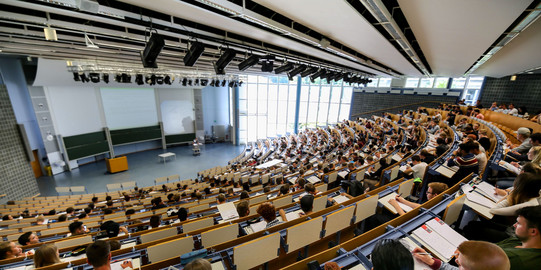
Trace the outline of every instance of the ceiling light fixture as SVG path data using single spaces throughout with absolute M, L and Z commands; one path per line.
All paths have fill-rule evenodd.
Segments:
M 225 69 L 228 65 L 234 58 L 236 55 L 236 51 L 232 49 L 226 49 L 225 51 L 219 58 L 216 62 L 213 62 L 214 69 L 217 75 L 224 75 L 225 73 Z

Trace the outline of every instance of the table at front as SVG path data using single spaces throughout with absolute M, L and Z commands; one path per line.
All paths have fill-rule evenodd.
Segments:
M 170 157 L 174 156 L 176 161 L 176 154 L 171 152 L 166 152 L 168 153 L 159 154 L 158 156 L 163 159 L 164 164 L 166 163 L 166 159 L 169 157 Z

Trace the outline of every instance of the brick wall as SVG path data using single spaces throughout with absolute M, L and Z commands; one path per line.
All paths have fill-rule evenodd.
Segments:
M 3 199 L 0 202 L 4 202 L 8 200 L 16 200 L 27 196 L 31 196 L 35 195 L 39 192 L 35 178 L 29 162 L 26 156 L 23 143 L 18 130 L 15 116 L 8 94 L 6 86 L 0 83 L 0 153 L 2 153 L 0 156 L 0 194 L 8 195 Z
M 352 100 L 351 117 L 352 118 L 358 117 L 362 113 L 385 109 L 398 106 L 402 107 L 394 109 L 384 110 L 387 112 L 395 113 L 405 109 L 410 109 L 415 110 L 418 106 L 433 107 L 442 102 L 449 103 L 455 103 L 458 97 L 452 96 L 424 95 L 394 94 L 378 93 L 354 92 Z M 403 106 L 404 105 L 415 103 L 420 103 L 423 102 L 429 102 L 422 104 L 417 104 L 409 106 Z M 373 114 L 380 115 L 383 111 Z M 369 115 L 362 115 L 363 118 Z
M 517 107 L 525 106 L 530 114 L 538 112 L 541 110 L 541 74 L 526 74 L 522 75 L 517 75 L 516 81 L 511 81 L 509 76 L 501 78 L 494 78 L 486 77 L 480 99 L 484 107 L 490 107 L 492 102 L 505 103 L 505 104 L 512 103 Z

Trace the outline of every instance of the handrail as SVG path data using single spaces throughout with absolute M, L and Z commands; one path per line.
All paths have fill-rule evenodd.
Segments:
M 356 117 L 362 115 L 369 114 L 373 114 L 374 112 L 387 111 L 392 110 L 390 109 L 395 109 L 403 107 L 411 106 L 428 103 L 439 103 L 437 104 L 443 103 L 440 101 L 426 101 L 422 102 L 414 103 L 402 105 L 390 107 L 382 109 L 375 110 L 366 112 L 358 113 L 360 114 L 351 115 L 350 118 L 352 117 Z

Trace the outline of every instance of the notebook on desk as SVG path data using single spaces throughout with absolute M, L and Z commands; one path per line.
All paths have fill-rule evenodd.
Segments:
M 233 202 L 227 202 L 229 203 L 225 203 L 217 205 L 218 210 L 221 216 L 224 221 L 238 218 L 239 216 L 235 206 Z
M 417 247 L 419 247 L 415 242 L 408 237 L 405 237 L 399 240 L 399 242 L 403 245 L 411 252 Z M 414 258 L 414 270 L 431 270 L 430 266 Z
M 435 170 L 444 176 L 448 178 L 452 178 L 454 175 L 458 170 L 458 166 L 449 167 L 445 165 L 441 165 Z
M 506 196 L 501 196 L 494 193 L 496 188 L 492 185 L 486 182 L 480 182 L 476 187 L 475 192 L 476 192 L 496 203 L 503 199 Z
M 412 236 L 421 243 L 437 257 L 442 260 L 448 262 L 453 256 L 457 248 L 462 242 L 467 241 L 467 239 L 455 231 L 447 224 L 438 218 L 434 218 L 412 232 Z
M 398 212 L 396 210 L 389 202 L 390 199 L 395 199 L 396 195 L 397 196 L 399 195 L 395 192 L 393 192 L 379 199 L 378 202 L 384 205 L 385 208 L 394 214 L 398 214 Z M 404 212 L 408 212 L 412 210 L 414 208 L 408 207 L 410 206 L 404 204 L 397 201 L 398 205 L 401 207 Z

